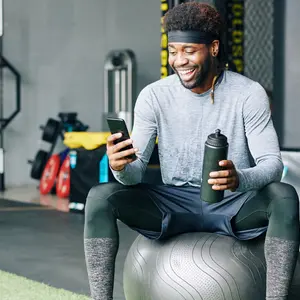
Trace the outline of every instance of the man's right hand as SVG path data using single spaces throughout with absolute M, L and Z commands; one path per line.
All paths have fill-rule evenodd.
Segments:
M 120 151 L 127 146 L 132 144 L 132 140 L 130 139 L 125 140 L 115 144 L 115 141 L 119 139 L 123 135 L 120 133 L 116 133 L 118 134 L 113 134 L 108 137 L 107 140 L 107 154 L 111 168 L 116 171 L 120 171 L 124 169 L 126 165 L 134 161 L 137 158 L 128 158 L 129 155 L 131 155 L 135 154 L 138 150 L 137 148 L 134 148 L 126 150 Z

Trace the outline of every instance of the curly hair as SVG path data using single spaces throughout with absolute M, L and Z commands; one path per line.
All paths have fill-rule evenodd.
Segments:
M 219 51 L 217 56 L 219 64 L 219 68 L 224 68 L 226 63 L 223 41 L 224 24 L 220 14 L 214 7 L 206 3 L 191 2 L 187 2 L 178 5 L 168 11 L 165 15 L 163 21 L 163 26 L 166 33 L 177 30 L 184 31 L 188 30 L 199 31 L 212 34 L 212 35 L 217 36 L 220 42 Z
M 167 12 L 164 17 L 163 25 L 166 32 L 178 30 L 183 31 L 188 30 L 192 30 L 210 33 L 219 37 L 221 36 L 223 29 L 223 24 L 220 13 L 212 6 L 206 3 L 188 2 L 176 6 Z

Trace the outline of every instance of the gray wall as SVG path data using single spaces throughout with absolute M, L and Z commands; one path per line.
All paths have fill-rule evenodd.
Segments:
M 295 147 L 300 148 L 300 120 L 299 116 L 300 106 L 300 91 L 299 87 L 300 83 L 300 57 L 299 53 L 300 45 L 300 37 L 299 33 L 300 23 L 299 15 L 300 7 L 300 0 L 286 0 L 286 4 L 285 45 L 285 89 L 284 102 L 285 100 L 284 109 L 284 136 L 283 147 Z
M 39 147 L 50 149 L 47 144 L 39 142 L 41 133 L 38 128 L 40 124 L 44 124 L 48 117 L 56 117 L 59 111 L 78 111 L 80 119 L 90 125 L 92 131 L 99 131 L 102 123 L 103 97 L 103 69 L 105 56 L 111 49 L 130 48 L 136 52 L 138 64 L 138 91 L 151 82 L 160 78 L 160 11 L 159 2 L 146 0 L 5 0 L 4 55 L 22 74 L 22 111 L 6 130 L 4 137 L 6 156 L 5 155 L 6 185 L 17 185 L 35 183 L 29 176 L 30 168 L 26 160 L 34 156 Z M 298 116 L 300 93 L 299 95 L 300 62 L 298 51 L 300 44 L 299 28 L 300 22 L 297 13 L 300 8 L 300 0 L 287 0 L 286 5 L 285 78 L 284 147 L 300 147 L 298 128 L 300 128 L 300 120 Z M 4 103 L 6 115 L 13 109 L 14 96 L 11 76 L 5 71 L 5 84 Z
M 138 70 L 138 90 L 139 92 L 145 85 L 160 78 L 160 2 L 145 0 L 14 0 L 5 0 L 4 55 L 21 73 L 23 79 L 22 88 L 22 111 L 6 130 L 4 137 L 6 155 L 5 160 L 5 173 L 7 186 L 33 183 L 29 176 L 30 168 L 27 163 L 27 159 L 34 156 L 39 147 L 48 150 L 49 145 L 39 142 L 42 133 L 38 128 L 40 124 L 44 124 L 48 117 L 56 117 L 59 111 L 78 111 L 80 120 L 90 125 L 90 131 L 99 131 L 102 123 L 103 99 L 103 71 L 105 55 L 112 49 L 131 48 L 137 56 Z M 12 79 L 5 71 L 5 108 L 6 114 L 11 110 L 14 99 Z

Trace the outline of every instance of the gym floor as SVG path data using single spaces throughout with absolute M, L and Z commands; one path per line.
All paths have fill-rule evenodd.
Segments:
M 68 213 L 68 200 L 58 198 L 54 196 L 40 196 L 36 186 L 26 186 L 24 187 L 10 189 L 0 195 L 0 235 L 1 239 L 0 256 L 0 270 L 5 271 L 25 277 L 29 279 L 84 295 L 89 295 L 89 289 L 83 250 L 83 230 L 84 218 L 82 214 Z M 118 223 L 120 232 L 120 246 L 116 263 L 114 299 L 119 300 L 125 300 L 122 285 L 123 265 L 128 251 L 137 234 L 122 223 Z

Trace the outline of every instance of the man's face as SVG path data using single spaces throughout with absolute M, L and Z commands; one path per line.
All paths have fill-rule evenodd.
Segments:
M 169 63 L 173 70 L 178 75 L 183 86 L 188 89 L 193 89 L 202 85 L 206 80 L 212 68 L 212 59 L 211 55 L 207 46 L 203 44 L 196 44 L 174 43 L 169 43 L 168 47 L 169 51 Z

